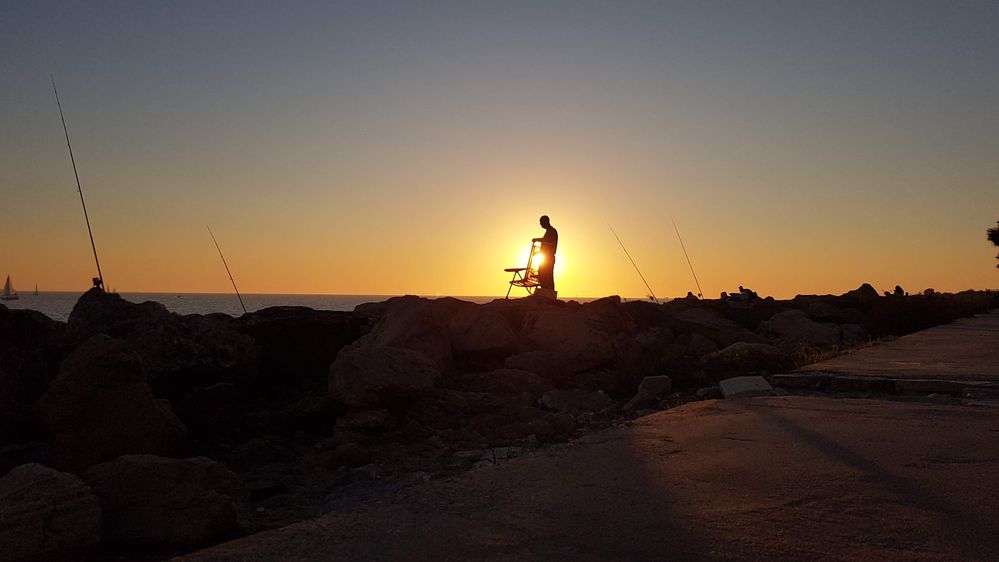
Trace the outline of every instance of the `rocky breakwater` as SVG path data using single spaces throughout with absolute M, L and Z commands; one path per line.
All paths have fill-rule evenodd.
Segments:
M 179 316 L 152 302 L 135 304 L 93 289 L 82 296 L 66 324 L 29 311 L 0 310 L 0 476 L 0 542 L 27 546 L 0 549 L 0 560 L 26 560 L 106 551 L 169 555 L 328 511 L 347 509 L 373 495 L 527 452 L 533 448 L 694 398 L 696 391 L 731 376 L 775 373 L 874 338 L 897 335 L 998 306 L 995 295 L 972 293 L 881 297 L 869 285 L 839 296 L 800 296 L 790 300 L 623 302 L 615 296 L 587 303 L 523 299 L 474 304 L 455 299 L 394 298 L 343 313 L 279 306 L 235 318 L 220 314 Z

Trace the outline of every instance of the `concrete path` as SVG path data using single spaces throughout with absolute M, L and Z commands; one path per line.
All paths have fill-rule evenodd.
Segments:
M 911 334 L 883 344 L 865 348 L 799 369 L 800 373 L 829 373 L 839 375 L 901 379 L 932 379 L 956 381 L 988 381 L 999 382 L 999 311 L 964 319 Z
M 411 487 L 356 508 L 232 542 L 188 556 L 186 560 L 270 560 L 293 561 L 362 560 L 581 560 L 999 560 L 999 411 L 987 408 L 871 400 L 789 396 L 691 403 L 525 457 L 473 470 L 457 477 Z

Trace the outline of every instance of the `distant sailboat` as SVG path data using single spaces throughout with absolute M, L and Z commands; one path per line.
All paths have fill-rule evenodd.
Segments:
M 4 286 L 2 294 L 0 294 L 0 299 L 5 300 L 15 300 L 19 298 L 17 294 L 12 285 L 9 275 L 8 275 Z
M 39 296 L 38 286 L 36 283 L 35 288 L 33 294 L 35 296 Z

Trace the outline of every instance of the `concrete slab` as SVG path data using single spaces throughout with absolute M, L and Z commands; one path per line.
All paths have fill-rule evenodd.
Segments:
M 228 543 L 188 556 L 184 560 L 435 560 L 578 560 L 999 560 L 999 416 L 994 408 L 900 402 L 791 396 L 698 402 L 642 418 L 626 426 L 589 435 L 577 441 L 450 478 L 402 490 L 342 512 Z
M 808 373 L 819 372 L 828 374 L 895 379 L 933 379 L 953 381 L 999 381 L 999 310 L 991 313 L 963 319 L 908 335 L 886 343 L 865 348 L 799 369 L 796 373 Z
M 728 398 L 749 397 L 767 395 L 773 390 L 772 386 L 761 376 L 740 376 L 722 380 L 719 385 L 723 397 Z

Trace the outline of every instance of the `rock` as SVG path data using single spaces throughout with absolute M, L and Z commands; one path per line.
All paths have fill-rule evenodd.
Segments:
M 351 431 L 353 432 L 360 431 L 369 431 L 381 429 L 385 427 L 389 419 L 389 412 L 383 408 L 371 408 L 373 409 L 353 410 L 348 412 L 341 417 L 337 419 L 335 426 L 335 432 Z
M 0 411 L 11 405 L 29 405 L 36 401 L 45 391 L 51 378 L 55 377 L 59 361 L 68 353 L 62 340 L 65 325 L 50 319 L 42 313 L 31 310 L 11 310 L 0 304 Z
M 453 359 L 450 338 L 447 327 L 452 311 L 461 301 L 452 298 L 432 300 L 411 296 L 393 298 L 386 301 L 384 315 L 371 331 L 356 342 L 355 346 L 370 349 L 385 348 L 403 349 L 418 352 L 432 361 L 437 370 L 444 370 L 450 367 Z
M 255 376 L 259 357 L 257 348 L 252 338 L 238 332 L 232 319 L 224 315 L 199 316 L 195 315 L 181 316 L 171 313 L 160 303 L 148 302 L 137 304 L 126 301 L 116 294 L 107 293 L 98 289 L 91 289 L 80 298 L 70 315 L 66 331 L 72 342 L 81 343 L 92 336 L 100 333 L 127 341 L 142 360 L 147 379 L 157 396 L 175 400 L 182 398 L 194 387 L 210 385 L 219 382 L 234 382 L 251 379 Z
M 669 376 L 663 375 L 655 376 L 645 377 L 639 385 L 638 391 L 634 397 L 624 406 L 624 410 L 631 411 L 647 407 L 655 401 L 668 395 L 672 388 L 672 380 Z
M 522 447 L 512 446 L 506 446 L 504 447 L 495 447 L 485 450 L 480 457 L 480 460 L 488 461 L 494 463 L 501 460 L 507 460 L 523 456 L 526 450 Z
M 488 372 L 462 375 L 453 381 L 453 387 L 459 390 L 488 393 L 503 396 L 521 396 L 526 394 L 536 400 L 545 392 L 553 388 L 550 381 L 532 372 L 516 369 L 499 369 Z
M 786 304 L 777 302 L 771 297 L 761 299 L 751 296 L 746 300 L 729 299 L 725 303 L 725 317 L 732 320 L 741 327 L 750 330 L 755 330 L 759 324 L 786 308 Z
M 839 297 L 840 302 L 847 306 L 854 306 L 860 308 L 865 308 L 878 302 L 881 298 L 877 290 L 867 283 L 863 283 L 860 287 L 844 294 Z
M 339 446 L 333 451 L 331 459 L 334 466 L 345 466 L 353 468 L 371 464 L 371 455 L 369 451 L 357 443 L 346 443 Z
M 367 482 L 384 479 L 384 472 L 381 467 L 376 464 L 371 463 L 353 469 L 350 473 L 351 481 L 354 482 Z
M 15 468 L 0 480 L 0 560 L 15 562 L 34 560 L 82 559 L 90 549 L 99 542 L 101 531 L 101 509 L 96 496 L 77 476 L 57 471 L 38 464 L 26 464 Z
M 773 390 L 770 384 L 761 376 L 741 376 L 722 380 L 719 384 L 722 396 L 727 399 L 729 398 L 748 397 L 764 395 L 768 394 Z
M 779 372 L 788 369 L 792 366 L 792 361 L 789 356 L 776 347 L 767 344 L 739 342 L 731 345 L 704 358 L 703 363 L 705 370 L 710 374 L 716 376 L 727 376 L 744 374 L 771 373 Z
M 234 462 L 237 467 L 260 466 L 278 463 L 293 462 L 296 458 L 296 454 L 292 451 L 288 440 L 272 436 L 265 436 L 249 440 L 236 448 L 234 458 Z
M 149 455 L 125 455 L 111 462 L 93 466 L 87 471 L 87 478 L 97 493 L 104 515 L 104 538 L 111 541 L 136 544 L 194 547 L 215 543 L 238 536 L 242 532 L 238 519 L 237 500 L 242 492 L 239 478 L 220 463 L 204 457 L 173 459 Z
M 701 334 L 695 332 L 690 335 L 690 343 L 688 348 L 690 353 L 696 357 L 701 357 L 716 352 L 719 348 L 712 340 Z
M 580 390 L 552 390 L 544 393 L 539 403 L 543 408 L 557 412 L 576 414 L 587 412 L 597 412 L 614 405 L 614 401 L 602 392 L 591 392 Z
M 327 376 L 329 367 L 341 349 L 360 338 L 363 322 L 361 318 L 349 312 L 316 310 L 298 306 L 281 306 L 267 308 L 245 315 L 238 320 L 239 331 L 253 338 L 260 351 L 260 376 L 267 381 L 287 385 L 289 381 L 320 379 Z
M 565 413 L 549 413 L 544 416 L 534 420 L 530 423 L 533 433 L 540 442 L 556 442 L 566 439 L 574 433 L 577 427 L 577 423 L 575 419 L 571 414 Z
M 128 453 L 171 454 L 178 450 L 184 439 L 186 431 L 165 400 L 156 400 L 145 379 L 139 357 L 124 342 L 99 334 L 81 345 L 63 363 L 56 378 L 38 405 L 43 421 L 52 433 L 56 451 L 54 463 L 75 472 L 97 463 L 109 460 Z
M 567 381 L 574 374 L 574 369 L 559 355 L 551 351 L 538 350 L 524 352 L 507 357 L 504 363 L 505 368 L 535 373 L 549 381 L 558 383 Z
M 632 318 L 627 312 L 619 296 L 614 295 L 590 301 L 581 305 L 578 312 L 587 322 L 590 327 L 600 333 L 607 334 L 630 333 L 635 331 L 636 327 Z
M 737 342 L 761 342 L 762 340 L 759 336 L 739 326 L 733 321 L 726 318 L 715 312 L 701 308 L 691 308 L 674 314 L 673 318 L 681 329 L 692 334 L 703 334 L 721 348 Z
M 622 313 L 620 318 L 606 310 L 614 304 L 605 302 L 589 307 L 542 307 L 528 313 L 525 317 L 522 333 L 524 350 L 550 352 L 560 367 L 547 372 L 533 371 L 540 375 L 584 372 L 612 365 L 615 359 L 614 339 L 627 332 L 610 330 L 626 321 Z M 507 366 L 517 369 L 508 361 Z
M 776 314 L 761 327 L 764 332 L 777 338 L 783 343 L 804 343 L 815 346 L 827 347 L 836 345 L 839 341 L 839 331 L 837 327 L 827 324 L 821 324 L 810 320 L 804 312 L 794 309 L 789 309 Z
M 358 407 L 374 406 L 409 397 L 415 392 L 433 387 L 440 375 L 437 365 L 422 353 L 408 349 L 389 347 L 366 347 L 357 342 L 342 349 L 329 370 L 329 391 L 333 397 L 349 406 Z
M 200 387 L 193 389 L 189 395 L 175 405 L 175 412 L 187 428 L 192 441 L 197 440 L 203 442 L 215 443 L 238 440 L 245 429 L 245 415 L 251 408 L 250 401 L 242 389 L 231 383 L 218 383 L 204 388 Z
M 842 308 L 821 300 L 816 300 L 805 305 L 803 311 L 812 319 L 821 322 L 826 322 L 838 324 L 860 324 L 864 322 L 866 317 L 862 312 L 854 308 Z
M 498 355 L 504 355 L 516 347 L 516 335 L 504 316 L 483 306 L 470 303 L 462 303 L 449 319 L 448 326 L 452 348 L 455 353 Z
M 289 492 L 288 488 L 284 483 L 278 482 L 257 487 L 250 490 L 249 495 L 250 501 L 255 502 L 263 501 L 272 497 L 285 494 Z
M 712 386 L 708 387 L 705 387 L 698 389 L 695 395 L 699 400 L 718 399 L 723 398 L 720 386 Z

